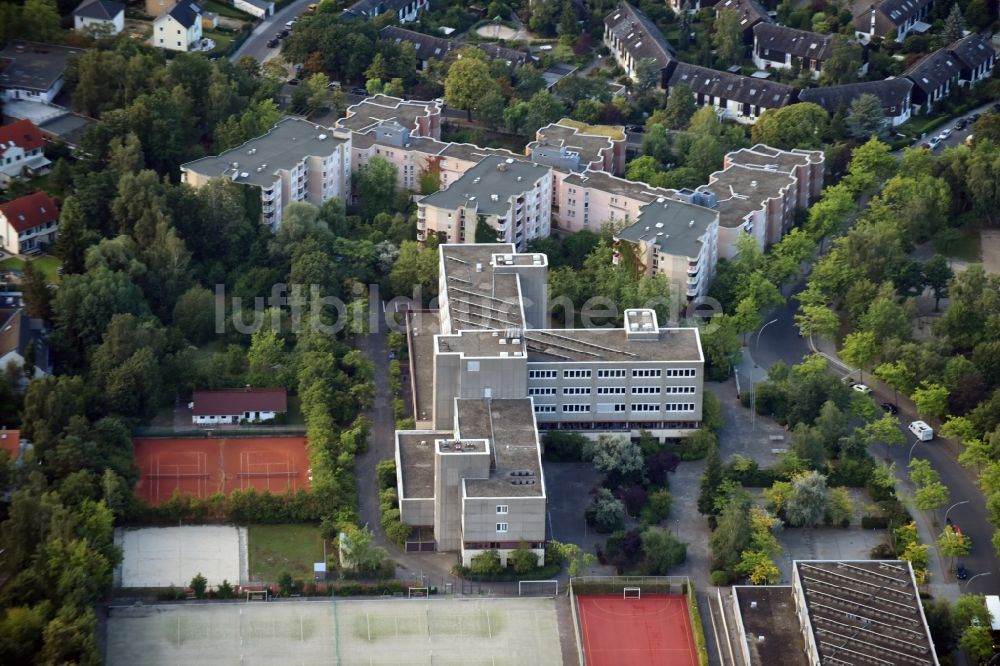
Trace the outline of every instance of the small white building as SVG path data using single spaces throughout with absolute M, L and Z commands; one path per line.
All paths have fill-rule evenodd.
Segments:
M 194 50 L 202 38 L 202 8 L 192 0 L 180 0 L 164 13 L 154 20 L 152 44 L 156 47 L 174 51 L 185 52 Z
M 274 2 L 267 0 L 232 0 L 233 7 L 259 18 L 265 18 L 274 14 Z
M 12 254 L 25 254 L 39 251 L 55 241 L 58 232 L 59 210 L 55 201 L 42 191 L 37 192 L 21 197 L 0 205 L 0 247 Z
M 23 119 L 7 125 L 0 127 L 0 186 L 7 186 L 11 180 L 25 175 L 29 176 L 47 167 L 50 163 L 43 153 L 44 140 L 40 131 L 30 120 Z
M 73 11 L 74 23 L 74 28 L 77 32 L 92 33 L 105 33 L 109 35 L 118 35 L 124 28 L 124 4 L 119 3 L 112 0 L 85 0 Z
M 285 388 L 246 388 L 237 389 L 205 390 L 194 392 L 191 405 L 192 413 L 192 423 L 198 425 L 237 424 L 243 421 L 257 422 L 273 419 L 279 414 L 287 413 L 287 396 Z
M 26 100 L 50 105 L 64 86 L 64 74 L 69 57 L 84 54 L 84 49 L 41 43 L 18 40 L 11 40 L 0 53 L 0 98 L 9 101 Z

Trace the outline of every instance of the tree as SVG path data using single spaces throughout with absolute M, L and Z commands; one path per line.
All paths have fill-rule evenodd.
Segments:
M 384 158 L 376 156 L 356 170 L 352 176 L 355 191 L 361 202 L 361 213 L 364 220 L 369 220 L 379 213 L 388 210 L 391 206 L 397 182 L 397 169 L 395 165 Z
M 830 488 L 827 494 L 827 498 L 826 517 L 833 526 L 846 526 L 854 516 L 855 507 L 849 493 L 846 488 L 838 487 Z
M 467 110 L 469 120 L 472 120 L 472 110 L 478 108 L 479 103 L 491 94 L 499 91 L 499 85 L 492 75 L 486 62 L 479 58 L 471 56 L 465 57 L 466 51 L 462 51 L 462 57 L 453 61 L 448 71 L 448 75 L 445 81 L 445 102 L 451 107 Z
M 993 639 L 989 624 L 977 626 L 970 626 L 964 630 L 959 640 L 959 644 L 963 651 L 973 660 L 977 663 L 981 663 L 987 660 L 994 654 Z
M 848 132 L 851 136 L 857 139 L 864 139 L 873 137 L 880 138 L 884 136 L 887 130 L 887 124 L 881 101 L 874 95 L 865 93 L 857 97 L 851 102 L 846 120 Z
M 692 90 L 687 85 L 679 84 L 670 89 L 665 110 L 664 119 L 668 128 L 676 130 L 684 129 L 697 108 Z
M 636 62 L 634 75 L 635 79 L 635 90 L 637 94 L 641 96 L 646 94 L 655 89 L 659 83 L 660 75 L 660 68 L 654 59 L 650 58 L 641 58 Z
M 75 196 L 69 196 L 63 203 L 59 220 L 59 229 L 54 249 L 55 253 L 62 261 L 64 274 L 81 273 L 84 269 L 84 256 L 88 247 L 98 240 L 98 235 L 91 230 L 87 228 L 86 218 L 80 208 L 80 204 Z
M 713 29 L 712 43 L 721 62 L 727 65 L 740 63 L 743 58 L 743 45 L 740 12 L 734 9 L 724 9 L 716 13 Z
M 949 13 L 945 19 L 943 30 L 943 37 L 946 44 L 952 44 L 963 36 L 965 27 L 965 23 L 959 3 L 953 4 Z
M 1000 144 L 1000 112 L 994 111 L 990 111 L 981 115 L 979 119 L 975 121 L 972 131 L 977 141 L 989 141 L 996 144 Z
M 522 126 L 522 132 L 533 137 L 538 129 L 558 120 L 564 115 L 564 109 L 560 101 L 545 89 L 534 94 L 527 102 L 527 111 Z
M 592 525 L 597 532 L 604 533 L 616 532 L 624 527 L 625 515 L 625 509 L 623 503 L 614 497 L 607 488 L 599 488 L 585 510 L 585 515 L 588 523 Z
M 33 606 L 18 606 L 8 607 L 0 618 L 0 659 L 6 663 L 30 663 L 41 647 L 42 635 L 46 624 L 49 604 L 43 603 Z
M 19 36 L 26 39 L 41 42 L 60 42 L 60 17 L 58 8 L 55 0 L 26 0 L 22 8 L 20 21 Z
M 802 304 L 795 316 L 796 325 L 802 336 L 816 335 L 823 338 L 832 339 L 840 325 L 840 320 L 836 313 L 825 305 L 808 305 Z
M 941 299 L 948 297 L 948 284 L 954 275 L 946 259 L 940 255 L 936 255 L 923 263 L 922 270 L 924 278 L 924 284 L 933 290 L 935 299 L 935 311 L 939 311 L 939 303 Z
M 822 520 L 826 509 L 827 497 L 826 477 L 814 471 L 800 474 L 792 480 L 791 493 L 784 511 L 790 525 L 802 527 L 809 527 L 814 526 Z
M 389 283 L 395 295 L 414 298 L 425 303 L 437 296 L 438 286 L 438 257 L 436 240 L 431 240 L 422 249 L 415 241 L 405 241 L 401 244 L 399 254 L 389 274 Z
M 525 574 L 530 572 L 538 567 L 538 557 L 529 548 L 527 542 L 522 541 L 515 550 L 508 555 L 508 564 L 517 574 Z
M 207 579 L 199 572 L 190 582 L 190 587 L 192 591 L 197 599 L 204 599 L 207 587 Z
M 495 549 L 480 552 L 471 559 L 470 572 L 479 576 L 492 576 L 502 573 L 503 567 L 499 552 Z
M 941 385 L 924 381 L 919 388 L 914 391 L 911 397 L 915 404 L 918 412 L 921 416 L 939 418 L 943 418 L 947 412 L 948 408 L 948 396 L 949 392 L 947 388 Z
M 780 583 L 781 575 L 779 570 L 770 557 L 764 552 L 757 550 L 745 550 L 741 555 L 740 561 L 736 568 L 737 572 L 747 577 L 753 585 L 772 584 Z
M 487 126 L 490 130 L 495 130 L 503 125 L 503 112 L 506 105 L 506 101 L 500 91 L 496 90 L 490 92 L 480 100 L 477 110 L 477 118 Z
M 717 526 L 710 538 L 710 546 L 712 553 L 711 569 L 726 571 L 732 573 L 741 561 L 743 551 L 747 550 L 751 544 L 751 534 L 750 523 L 745 504 L 738 502 L 728 502 L 719 517 Z
M 196 285 L 187 290 L 175 303 L 173 311 L 173 324 L 191 344 L 199 345 L 209 340 L 216 334 L 223 332 L 215 330 L 216 305 L 215 298 L 211 291 L 200 286 Z
M 583 551 L 579 545 L 571 543 L 561 543 L 554 540 L 550 540 L 547 547 L 553 550 L 555 558 L 568 562 L 567 572 L 571 578 L 579 576 L 589 567 L 595 563 L 596 559 L 593 554 Z
M 919 486 L 914 493 L 914 503 L 919 509 L 927 511 L 933 510 L 946 504 L 949 500 L 950 494 L 947 487 L 939 481 L 936 481 L 925 485 Z
M 860 371 L 860 376 L 863 381 L 863 371 L 870 368 L 878 353 L 878 344 L 874 332 L 868 331 L 857 331 L 846 335 L 840 354 L 841 358 L 853 366 L 858 367 Z
M 822 70 L 822 75 L 825 85 L 838 85 L 856 82 L 862 63 L 862 48 L 856 41 L 842 34 L 837 34 L 832 37 L 830 56 L 824 64 Z
M 672 568 L 681 564 L 685 561 L 686 557 L 687 544 L 679 541 L 670 531 L 659 527 L 647 527 L 641 534 L 642 549 L 645 557 L 644 569 L 647 575 L 661 576 L 667 575 Z
M 709 450 L 700 484 L 699 495 L 697 504 L 699 512 L 703 515 L 715 515 L 715 499 L 723 479 L 722 464 L 720 455 L 717 447 L 713 446 Z
M 21 283 L 22 295 L 25 305 L 25 311 L 29 317 L 49 320 L 52 314 L 51 305 L 53 294 L 43 270 L 36 266 L 34 260 L 27 260 L 24 265 Z
M 797 103 L 785 107 L 766 110 L 752 127 L 752 139 L 754 143 L 763 143 L 783 149 L 799 148 L 810 149 L 821 147 L 828 122 L 828 114 L 822 107 L 813 103 Z
M 964 557 L 970 553 L 972 545 L 971 539 L 965 534 L 955 530 L 952 525 L 946 525 L 937 539 L 937 545 L 941 553 L 950 558 L 953 563 L 955 557 Z
M 388 556 L 386 549 L 374 544 L 372 531 L 367 527 L 360 528 L 353 525 L 344 530 L 347 542 L 347 551 L 340 554 L 344 562 L 362 576 L 371 575 L 378 571 Z
M 592 461 L 595 469 L 611 478 L 615 485 L 631 480 L 637 479 L 642 473 L 644 466 L 644 460 L 639 445 L 624 436 L 600 435 L 596 441 L 589 441 L 584 450 L 584 458 Z

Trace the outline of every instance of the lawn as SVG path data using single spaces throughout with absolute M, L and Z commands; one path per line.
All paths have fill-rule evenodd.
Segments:
M 276 582 L 284 571 L 290 573 L 294 579 L 308 581 L 313 580 L 313 564 L 324 560 L 323 542 L 317 526 L 301 524 L 291 525 L 253 525 L 249 527 L 248 543 L 249 573 L 251 580 Z
M 230 5 L 224 4 L 215 0 L 204 0 L 201 4 L 204 10 L 218 14 L 218 15 L 245 21 L 253 21 L 254 17 L 247 13 L 237 9 Z
M 58 270 L 61 266 L 61 262 L 57 258 L 47 255 L 43 255 L 32 260 L 36 267 L 41 269 L 50 283 L 58 283 L 59 279 Z M 16 257 L 11 257 L 0 262 L 0 270 L 8 270 L 23 271 L 25 261 Z
M 216 47 L 206 54 L 208 57 L 224 54 L 235 39 L 237 33 L 233 32 L 226 32 L 215 30 L 217 31 L 207 31 L 203 33 L 203 37 L 212 39 L 215 43 Z

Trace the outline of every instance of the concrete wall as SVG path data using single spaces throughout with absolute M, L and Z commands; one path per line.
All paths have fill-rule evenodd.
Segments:
M 489 474 L 490 458 L 489 452 L 443 452 L 435 450 L 435 487 L 434 530 L 438 551 L 460 550 L 462 546 L 462 497 L 465 478 L 487 478 Z

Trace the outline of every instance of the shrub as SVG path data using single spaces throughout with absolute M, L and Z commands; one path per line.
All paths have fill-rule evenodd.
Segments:
M 893 548 L 887 543 L 882 543 L 872 548 L 869 555 L 871 559 L 880 560 L 889 560 L 896 559 L 897 554 Z
M 714 433 L 706 429 L 702 429 L 695 432 L 684 439 L 678 448 L 681 459 L 686 461 L 699 460 L 705 457 L 712 446 L 716 445 L 717 439 Z
M 524 574 L 530 572 L 538 568 L 538 557 L 528 547 L 527 543 L 522 541 L 517 548 L 508 555 L 508 565 L 515 573 Z
M 710 584 L 717 587 L 727 586 L 731 581 L 731 576 L 726 570 L 713 570 L 710 575 Z
M 648 457 L 646 461 L 646 467 L 647 479 L 651 485 L 669 487 L 668 473 L 675 472 L 681 459 L 676 453 L 665 450 L 660 450 Z
M 542 439 L 543 449 L 546 460 L 553 462 L 583 462 L 583 452 L 588 439 L 582 434 L 559 431 L 547 431 Z
M 607 540 L 603 551 L 599 553 L 602 563 L 614 566 L 620 572 L 637 564 L 642 554 L 642 543 L 640 530 L 634 529 L 628 532 L 620 531 L 611 534 Z
M 642 509 L 640 515 L 641 521 L 645 524 L 657 524 L 663 521 L 669 516 L 672 503 L 672 497 L 667 489 L 661 488 L 649 493 L 647 505 Z
M 502 572 L 503 568 L 499 554 L 496 548 L 483 552 L 473 557 L 469 569 L 472 574 L 479 575 L 494 575 Z
M 197 599 L 204 599 L 206 595 L 207 580 L 200 572 L 194 577 L 193 577 L 190 583 L 190 587 L 192 591 Z
M 622 490 L 619 497 L 625 506 L 628 515 L 636 517 L 647 503 L 648 495 L 645 489 L 641 486 L 635 485 Z
M 670 531 L 657 527 L 649 527 L 641 533 L 641 540 L 644 559 L 644 573 L 648 575 L 666 575 L 672 567 L 682 564 L 686 558 L 687 544 L 679 541 Z
M 393 543 L 399 546 L 403 546 L 410 535 L 413 528 L 409 525 L 400 521 L 396 521 L 382 527 L 387 538 Z
M 599 533 L 610 533 L 623 528 L 625 521 L 625 508 L 622 502 L 614 498 L 608 489 L 600 488 L 585 509 L 585 516 L 588 523 Z
M 376 468 L 376 475 L 380 489 L 396 488 L 397 482 L 396 465 L 394 459 L 385 459 L 377 463 Z
M 863 515 L 861 521 L 861 527 L 864 529 L 887 529 L 889 524 L 887 517 L 879 515 Z

